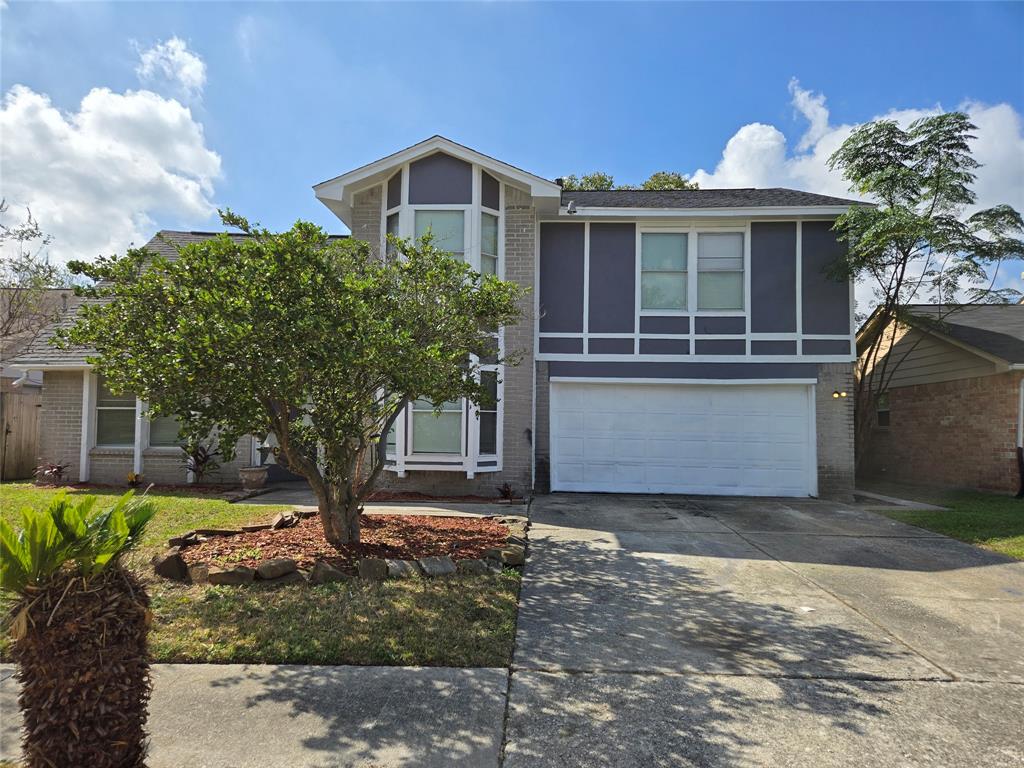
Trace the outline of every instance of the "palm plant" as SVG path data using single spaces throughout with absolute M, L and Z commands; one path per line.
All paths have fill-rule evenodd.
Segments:
M 7 521 L 0 518 L 0 587 L 15 598 L 9 617 L 21 691 L 19 701 L 24 717 L 23 758 L 30 768 L 61 766 L 144 766 L 146 743 L 144 728 L 151 685 L 146 641 L 150 616 L 148 596 L 139 581 L 122 563 L 122 555 L 135 545 L 154 512 L 153 504 L 136 499 L 129 491 L 107 510 L 95 509 L 97 497 L 86 497 L 75 503 L 66 493 L 55 498 L 45 510 L 23 509 L 21 531 L 17 533 Z

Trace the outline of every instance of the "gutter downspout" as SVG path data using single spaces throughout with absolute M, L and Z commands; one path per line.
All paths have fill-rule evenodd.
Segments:
M 1020 477 L 1020 486 L 1015 498 L 1024 498 L 1024 377 L 1023 375 L 1019 383 L 1016 451 L 1019 479 Z

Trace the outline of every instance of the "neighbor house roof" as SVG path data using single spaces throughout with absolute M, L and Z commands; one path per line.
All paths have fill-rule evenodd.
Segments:
M 572 200 L 578 208 L 633 208 L 688 209 L 782 207 L 831 207 L 869 204 L 862 201 L 840 198 L 784 188 L 740 188 L 736 189 L 656 190 L 562 190 L 561 201 L 563 208 Z
M 86 359 L 93 351 L 86 348 L 59 349 L 50 344 L 58 328 L 74 325 L 79 307 L 86 303 L 100 301 L 71 295 L 68 299 L 67 309 L 56 322 L 46 328 L 37 336 L 17 355 L 8 360 L 9 364 L 22 368 L 45 367 L 78 367 L 87 365 Z M 247 238 L 245 234 L 216 232 L 161 230 L 143 247 L 152 252 L 172 259 L 177 256 L 177 248 L 208 240 L 217 235 L 226 234 L 234 240 L 243 240 Z M 345 239 L 347 235 L 331 235 L 330 239 Z
M 996 304 L 974 305 L 953 308 L 936 305 L 916 304 L 907 307 L 911 314 L 920 318 L 926 323 L 933 323 L 940 318 L 938 326 L 931 326 L 935 332 L 991 356 L 997 357 L 1011 364 L 1024 364 L 1024 304 Z

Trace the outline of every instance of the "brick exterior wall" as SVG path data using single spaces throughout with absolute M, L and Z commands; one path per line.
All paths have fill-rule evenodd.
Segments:
M 380 256 L 382 206 L 383 202 L 383 186 L 379 185 L 366 191 L 356 194 L 353 199 L 352 225 L 352 237 L 369 243 L 374 254 Z
M 536 463 L 535 490 L 539 493 L 549 493 L 551 485 L 550 460 L 550 388 L 549 365 L 547 361 L 537 361 L 536 366 Z
M 815 406 L 816 416 L 818 479 L 818 493 L 820 497 L 851 500 L 854 487 L 855 461 L 854 426 L 854 376 L 852 363 L 819 364 Z M 847 398 L 833 398 L 834 391 L 848 392 Z
M 506 185 L 504 219 L 504 279 L 515 282 L 529 291 L 521 301 L 522 321 L 505 329 L 505 354 L 516 352 L 521 355 L 519 365 L 507 367 L 502 374 L 504 383 L 502 465 L 502 471 L 477 473 L 473 479 L 468 479 L 463 471 L 434 471 L 408 470 L 406 478 L 399 478 L 392 472 L 384 471 L 380 483 L 381 488 L 438 494 L 496 496 L 500 486 L 508 482 L 518 494 L 529 495 L 532 484 L 531 456 L 533 449 L 533 339 L 535 323 L 533 289 L 535 261 L 536 216 L 529 194 Z M 372 219 L 370 211 L 356 208 L 353 215 L 355 223 Z M 381 201 L 378 193 L 376 200 L 377 230 L 378 234 Z M 368 197 L 360 204 L 368 207 L 375 203 Z
M 78 481 L 81 439 L 83 371 L 52 371 L 44 373 L 40 422 L 40 457 L 45 460 L 69 462 L 70 466 L 66 477 L 73 482 Z M 109 485 L 125 485 L 129 474 L 133 469 L 134 451 L 129 449 L 91 448 L 89 456 L 89 483 Z M 142 474 L 144 482 L 184 485 L 188 480 L 181 452 L 156 449 L 145 449 L 142 458 Z M 249 464 L 251 438 L 245 436 L 237 443 L 235 460 L 224 462 L 218 471 L 208 475 L 203 482 L 209 484 L 239 485 L 238 470 Z
M 934 486 L 968 488 L 1001 492 L 1015 492 L 1019 484 L 1015 450 L 1020 380 L 1024 375 L 1016 371 L 946 382 L 922 384 L 889 390 L 890 424 L 888 428 L 874 428 L 862 470 L 865 477 Z

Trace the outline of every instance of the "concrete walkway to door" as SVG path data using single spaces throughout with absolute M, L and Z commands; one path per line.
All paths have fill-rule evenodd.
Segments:
M 1021 765 L 1024 761 L 1020 714 L 1024 709 L 1024 564 L 850 506 L 814 500 L 773 500 L 556 494 L 536 500 L 532 509 L 531 554 L 524 577 L 504 749 L 504 766 L 636 766 Z

